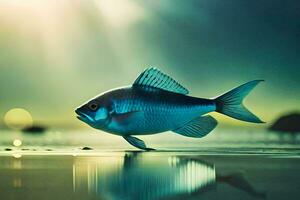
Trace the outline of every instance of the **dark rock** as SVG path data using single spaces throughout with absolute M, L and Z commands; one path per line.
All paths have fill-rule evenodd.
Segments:
M 295 133 L 299 133 L 300 131 L 300 113 L 293 113 L 283 116 L 276 120 L 274 124 L 269 127 L 269 130 L 281 132 Z
M 22 130 L 24 133 L 40 134 L 45 132 L 47 128 L 43 126 L 39 125 L 40 126 L 35 125 L 34 126 L 28 127 Z
M 83 147 L 82 150 L 94 150 L 92 148 L 88 147 Z
M 9 148 L 5 148 L 5 151 L 11 151 L 13 149 Z

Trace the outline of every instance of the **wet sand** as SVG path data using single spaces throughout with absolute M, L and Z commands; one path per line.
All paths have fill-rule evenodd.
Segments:
M 238 151 L 238 149 L 225 151 L 220 150 L 215 152 L 212 150 L 171 152 L 166 151 L 154 152 L 126 151 L 114 151 L 80 150 L 75 153 L 58 151 L 48 152 L 37 151 L 7 152 L 0 154 L 0 185 L 1 199 L 11 200 L 20 199 L 24 200 L 53 199 L 57 200 L 64 199 L 80 200 L 88 199 L 211 199 L 297 199 L 300 194 L 299 188 L 300 182 L 300 158 L 297 150 L 279 151 L 266 150 L 262 153 L 252 153 L 248 150 Z

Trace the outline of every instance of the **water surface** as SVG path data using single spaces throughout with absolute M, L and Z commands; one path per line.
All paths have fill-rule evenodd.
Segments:
M 197 199 L 273 199 L 297 199 L 300 195 L 298 187 L 300 183 L 300 158 L 299 137 L 262 130 L 242 129 L 229 130 L 225 129 L 218 129 L 206 137 L 199 139 L 186 138 L 170 132 L 162 134 L 140 137 L 151 147 L 157 148 L 159 151 L 149 152 L 141 152 L 131 146 L 120 137 L 107 134 L 97 131 L 64 131 L 50 130 L 41 134 L 26 134 L 14 131 L 1 131 L 0 152 L 0 199 L 11 200 L 66 200 L 70 199 L 75 200 L 95 199 L 116 200 Z
M 141 152 L 137 151 L 127 152 L 118 151 L 112 152 L 98 152 L 94 151 L 90 153 L 77 153 L 77 155 L 47 155 L 40 153 L 22 155 L 18 154 L 7 154 L 0 157 L 0 183 L 1 199 L 28 199 L 32 200 L 39 199 L 70 199 L 74 200 L 93 199 L 200 199 L 294 199 L 300 195 L 298 188 L 300 181 L 300 160 L 297 153 L 262 155 L 216 153 L 216 155 L 210 153 L 192 152 Z

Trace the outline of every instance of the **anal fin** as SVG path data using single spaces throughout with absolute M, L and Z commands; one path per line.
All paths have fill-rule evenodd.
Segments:
M 137 148 L 148 151 L 152 150 L 156 150 L 155 149 L 146 147 L 146 144 L 141 139 L 131 136 L 123 136 L 123 137 L 128 143 Z
M 182 127 L 179 128 L 172 131 L 178 134 L 189 137 L 199 138 L 203 137 L 213 130 L 217 125 L 217 123 L 216 119 L 215 119 L 209 115 L 205 115 L 207 116 L 201 116 L 194 119 L 189 122 Z

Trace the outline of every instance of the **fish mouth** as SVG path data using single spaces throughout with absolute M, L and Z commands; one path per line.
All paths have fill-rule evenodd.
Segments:
M 79 111 L 80 110 L 75 110 L 76 115 L 77 114 L 76 118 L 77 116 L 77 119 L 82 120 L 80 121 L 87 122 L 89 120 L 89 116 L 88 118 L 87 114 L 84 113 Z
M 77 118 L 78 119 L 85 122 L 87 119 L 84 115 L 78 115 L 76 116 Z

